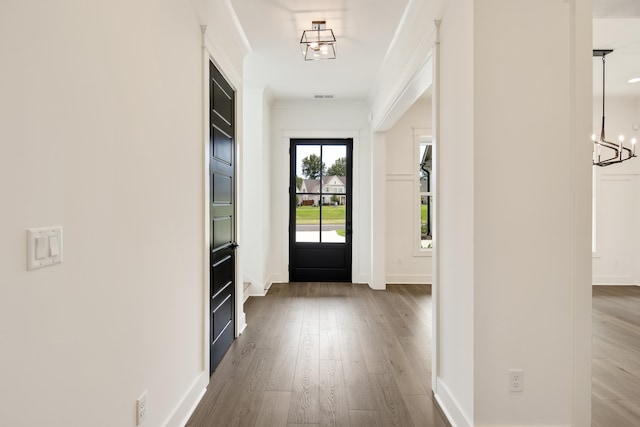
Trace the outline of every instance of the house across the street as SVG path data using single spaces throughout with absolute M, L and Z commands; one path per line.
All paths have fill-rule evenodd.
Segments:
M 346 201 L 346 178 L 343 176 L 327 176 L 322 178 L 322 187 L 320 187 L 320 179 L 303 179 L 301 186 L 298 190 L 299 195 L 298 202 L 299 205 L 310 205 L 309 201 L 312 201 L 312 206 L 318 206 L 321 199 L 323 205 L 329 205 L 334 204 L 343 205 Z

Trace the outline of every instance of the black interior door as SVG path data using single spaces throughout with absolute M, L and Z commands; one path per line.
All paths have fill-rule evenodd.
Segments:
M 291 139 L 290 219 L 290 282 L 298 282 L 351 281 L 352 259 L 352 206 L 351 202 L 352 186 L 352 159 L 353 143 L 352 139 Z
M 234 202 L 235 198 L 234 161 L 234 91 L 214 65 L 210 62 L 210 156 L 209 160 L 210 194 L 210 349 L 210 371 L 213 372 L 235 337 L 235 247 L 235 220 Z

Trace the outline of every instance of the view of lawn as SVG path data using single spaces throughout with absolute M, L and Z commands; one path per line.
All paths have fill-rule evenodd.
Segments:
M 320 211 L 320 207 L 306 206 L 298 206 L 296 209 L 296 224 L 301 225 L 306 225 L 319 224 Z M 342 205 L 340 206 L 323 206 L 322 209 L 323 224 L 344 224 L 346 215 L 346 206 Z
M 421 207 L 421 223 L 426 223 L 427 221 L 427 219 L 428 205 L 424 204 L 422 204 Z

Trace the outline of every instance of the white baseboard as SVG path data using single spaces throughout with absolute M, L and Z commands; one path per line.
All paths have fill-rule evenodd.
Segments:
M 265 294 L 271 287 L 273 283 L 275 283 L 274 277 L 272 274 L 268 279 L 264 286 Z
M 386 283 L 389 284 L 432 284 L 432 276 L 425 274 L 388 274 L 386 277 Z
M 167 421 L 164 425 L 166 427 L 184 427 L 204 395 L 209 381 L 209 376 L 203 370 L 196 378 L 183 396 L 180 402 L 174 410 Z
M 362 275 L 359 275 L 356 282 L 353 283 L 366 284 L 370 285 L 370 276 L 365 274 L 360 274 Z
M 246 299 L 250 296 L 257 297 L 262 297 L 266 295 L 267 290 L 263 286 L 252 284 L 250 288 L 248 289 L 245 301 L 246 303 Z
M 636 283 L 599 283 L 595 282 L 591 284 L 594 286 L 640 286 L 640 284 Z
M 265 296 L 268 289 L 266 285 L 252 278 L 245 273 L 244 276 L 245 287 L 244 294 L 244 298 L 243 302 L 246 302 L 249 297 L 254 296 Z
M 570 424 L 519 424 L 517 425 L 513 424 L 509 424 L 508 427 L 571 427 L 574 425 Z M 476 423 L 474 427 L 505 427 L 505 424 L 480 424 Z
M 243 285 L 243 303 L 247 303 L 246 302 L 250 295 L 251 297 L 251 283 L 249 282 L 245 282 Z
M 637 285 L 636 281 L 634 280 L 632 275 L 592 275 L 592 283 L 595 285 Z
M 438 377 L 436 385 L 437 389 L 434 393 L 434 397 L 447 418 L 452 427 L 470 427 L 473 425 L 464 413 L 456 400 L 451 394 L 445 384 Z
M 635 281 L 631 275 L 609 276 L 601 275 L 597 276 L 593 275 L 592 278 L 592 284 L 600 286 L 640 286 L 640 284 Z
M 269 278 L 269 281 L 271 284 L 276 283 L 288 283 L 288 278 L 285 279 L 285 276 L 281 275 L 282 274 L 274 273 L 276 274 L 272 274 Z
M 246 319 L 246 315 L 243 311 L 239 317 L 238 322 L 238 332 L 236 335 L 236 337 L 240 336 L 243 333 L 247 326 Z

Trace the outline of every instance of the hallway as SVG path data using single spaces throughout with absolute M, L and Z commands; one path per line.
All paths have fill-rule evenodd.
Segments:
M 297 284 L 274 284 L 264 298 L 250 298 L 245 305 L 249 327 L 234 343 L 214 373 L 207 391 L 188 423 L 188 427 L 223 426 L 292 426 L 300 425 L 373 426 L 431 426 L 444 427 L 448 425 L 431 399 L 431 287 L 427 285 L 390 285 L 385 292 L 371 290 L 367 285 L 336 283 L 301 283 Z

